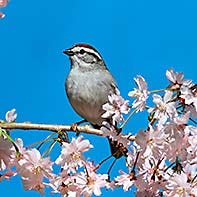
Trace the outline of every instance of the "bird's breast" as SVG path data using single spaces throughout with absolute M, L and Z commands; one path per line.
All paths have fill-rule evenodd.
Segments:
M 111 84 L 111 82 L 112 77 L 109 81 L 108 77 L 105 72 L 87 72 L 83 73 L 79 72 L 72 72 L 72 69 L 71 71 L 67 78 L 66 83 L 66 90 L 68 98 L 72 106 L 77 113 L 82 117 L 88 121 L 95 124 L 101 124 L 102 120 L 101 116 L 104 112 L 102 108 L 102 105 L 106 103 L 108 100 L 108 96 L 111 90 L 113 92 Z

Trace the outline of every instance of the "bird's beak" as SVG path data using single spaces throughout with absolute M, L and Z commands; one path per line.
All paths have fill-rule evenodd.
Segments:
M 63 53 L 69 56 L 70 56 L 74 55 L 73 51 L 71 49 L 67 49 L 63 51 Z

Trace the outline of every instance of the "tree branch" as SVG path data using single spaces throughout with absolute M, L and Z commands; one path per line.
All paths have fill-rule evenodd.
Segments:
M 30 130 L 47 130 L 55 132 L 65 131 L 66 132 L 79 132 L 81 133 L 92 134 L 100 136 L 104 136 L 103 131 L 96 129 L 93 128 L 89 125 L 81 126 L 77 126 L 74 130 L 74 127 L 69 125 L 48 124 L 40 124 L 27 122 L 19 123 L 12 122 L 12 123 L 7 122 L 3 121 L 0 121 L 0 128 L 5 129 L 13 129 Z M 134 141 L 136 136 L 126 135 L 123 137 L 130 139 L 128 140 Z

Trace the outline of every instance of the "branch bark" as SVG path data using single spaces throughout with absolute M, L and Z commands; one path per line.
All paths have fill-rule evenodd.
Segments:
M 100 136 L 104 136 L 103 133 L 103 131 L 96 129 L 93 128 L 89 125 L 80 126 L 76 126 L 75 129 L 72 125 L 68 125 L 50 124 L 41 124 L 26 122 L 18 123 L 12 122 L 12 123 L 1 121 L 0 122 L 0 128 L 5 129 L 13 129 L 30 130 L 47 130 L 55 132 L 65 131 L 66 132 L 77 132 L 89 134 L 92 134 Z M 130 139 L 128 140 L 134 141 L 136 136 L 126 135 L 123 137 Z

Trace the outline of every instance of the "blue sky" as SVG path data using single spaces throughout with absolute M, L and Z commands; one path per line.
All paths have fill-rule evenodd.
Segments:
M 2 10 L 6 15 L 5 19 L 0 20 L 0 63 L 1 73 L 0 82 L 1 86 L 0 107 L 0 119 L 3 119 L 6 111 L 13 108 L 17 109 L 18 116 L 17 121 L 20 122 L 28 121 L 38 123 L 56 123 L 69 124 L 81 120 L 71 108 L 66 97 L 64 89 L 64 80 L 69 71 L 70 65 L 68 58 L 62 53 L 63 49 L 67 48 L 76 43 L 82 42 L 91 44 L 97 48 L 102 55 L 108 67 L 116 79 L 123 97 L 128 98 L 126 93 L 134 87 L 133 78 L 139 74 L 143 76 L 148 83 L 149 89 L 157 89 L 168 85 L 165 76 L 166 69 L 173 67 L 176 71 L 180 71 L 184 72 L 186 77 L 196 81 L 197 49 L 197 4 L 195 0 L 186 1 L 182 0 L 168 0 L 164 1 L 152 0 L 126 0 L 122 1 L 110 0 L 106 1 L 78 0 L 73 1 L 63 0 L 54 1 L 50 0 L 46 1 L 34 0 L 23 1 L 11 0 L 7 7 Z M 2 182 L 0 188 L 0 194 L 5 193 L 8 197 L 17 194 L 17 196 L 41 196 L 34 192 L 26 192 L 22 190 L 22 185 L 18 177 L 11 180 Z M 40 132 L 34 131 L 13 131 L 13 137 L 22 137 L 27 145 L 47 136 L 50 133 L 45 131 Z M 103 155 L 91 151 L 89 156 L 98 161 L 109 153 L 107 142 L 99 137 L 91 136 L 87 136 L 97 149 L 103 149 Z M 145 116 L 138 114 L 130 122 L 127 126 L 126 131 L 136 131 L 145 126 L 146 120 Z M 115 189 L 114 196 L 123 195 L 121 197 L 131 195 Z M 123 160 L 121 160 L 115 167 L 116 171 Z M 105 196 L 110 196 L 111 192 L 104 193 Z M 106 143 L 106 149 L 104 149 L 103 143 Z M 48 192 L 45 196 L 50 196 Z

